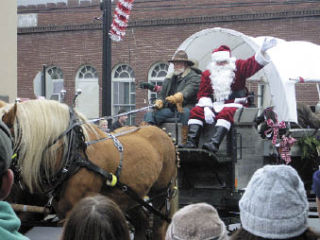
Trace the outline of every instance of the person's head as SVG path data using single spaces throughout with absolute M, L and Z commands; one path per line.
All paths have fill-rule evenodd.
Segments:
M 319 217 L 320 217 L 320 170 L 319 170 L 315 172 L 314 171 L 313 177 L 313 181 L 312 188 L 314 192 L 316 195 L 317 209 Z
M 94 196 L 86 197 L 78 202 L 72 210 L 65 224 L 61 240 L 75 240 L 73 239 L 82 240 L 129 240 L 129 232 L 126 220 L 122 212 L 116 203 L 115 203 L 110 199 L 102 195 L 96 195 Z
M 211 239 L 224 240 L 228 239 L 226 228 L 224 224 L 220 218 L 215 208 L 210 205 L 206 203 L 197 203 L 195 204 L 191 204 L 184 207 L 177 211 L 173 216 L 172 221 L 167 230 L 166 236 L 165 240 L 204 240 Z
M 103 119 L 99 121 L 99 128 L 104 131 L 106 132 L 108 129 L 108 121 L 104 119 Z
M 193 66 L 194 64 L 190 59 L 189 61 L 188 56 L 186 52 L 182 50 L 179 50 L 172 58 L 172 59 L 167 62 L 169 62 L 174 64 L 174 74 L 177 75 L 181 74 L 189 67 Z
M 0 187 L 0 200 L 4 199 L 9 195 L 14 179 L 13 173 L 11 169 L 9 169 L 13 152 L 12 151 L 12 141 L 10 131 L 5 124 L 1 121 L 0 122 Z
M 231 51 L 229 47 L 222 44 L 221 46 L 213 50 L 211 55 L 212 61 L 209 63 L 208 68 L 211 74 L 210 76 L 211 82 L 215 91 L 215 97 L 217 101 L 221 101 L 228 98 L 231 93 L 231 85 L 234 80 L 236 67 L 235 62 L 235 58 L 231 56 Z
M 273 239 L 261 237 L 256 236 L 242 228 L 241 228 L 232 234 L 230 240 L 271 240 Z M 298 236 L 290 238 L 285 238 L 285 240 L 318 240 L 320 236 L 316 233 L 310 229 L 307 229 L 305 232 Z
M 121 115 L 123 116 L 119 116 L 118 119 L 121 124 L 124 125 L 124 124 L 127 120 L 128 119 L 128 115 Z M 122 108 L 122 109 L 119 110 L 118 113 L 119 114 L 125 113 L 126 111 L 126 110 Z
M 287 165 L 268 165 L 256 171 L 249 182 L 244 194 L 239 202 L 241 224 L 244 230 L 255 236 L 266 239 L 290 239 L 302 235 L 307 229 L 307 220 L 309 207 L 305 189 L 303 183 L 295 169 Z

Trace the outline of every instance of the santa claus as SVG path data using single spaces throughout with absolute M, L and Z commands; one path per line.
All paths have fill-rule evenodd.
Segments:
M 188 134 L 187 143 L 181 147 L 192 148 L 197 147 L 201 130 L 204 124 L 215 124 L 213 135 L 209 142 L 204 143 L 202 148 L 213 152 L 217 152 L 220 144 L 230 128 L 233 121 L 233 116 L 237 109 L 243 107 L 247 102 L 247 91 L 245 85 L 247 79 L 258 71 L 270 61 L 265 51 L 276 45 L 276 40 L 273 38 L 266 38 L 258 52 L 253 56 L 245 60 L 235 58 L 231 56 L 231 49 L 227 46 L 223 45 L 212 51 L 212 60 L 209 64 L 206 71 L 202 73 L 200 88 L 197 96 L 198 102 L 195 107 L 191 109 L 188 124 Z

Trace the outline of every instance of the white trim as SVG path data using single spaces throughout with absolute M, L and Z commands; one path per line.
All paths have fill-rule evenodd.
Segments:
M 216 125 L 217 126 L 221 126 L 227 129 L 228 131 L 231 127 L 231 123 L 228 121 L 224 119 L 218 119 Z
M 196 106 L 203 107 L 210 107 L 214 106 L 212 104 L 212 99 L 209 97 L 201 97 L 196 105 Z
M 217 101 L 213 103 L 213 108 L 216 113 L 218 113 L 225 107 L 229 107 L 242 108 L 243 106 L 242 104 L 236 103 L 228 103 L 224 104 L 224 102 L 219 101 L 219 102 Z
M 223 105 L 225 106 L 223 107 L 230 107 L 241 108 L 244 106 L 242 104 L 236 103 L 228 103 Z
M 197 125 L 203 126 L 203 122 L 201 120 L 195 119 L 189 119 L 188 121 L 188 125 L 196 124 Z
M 267 65 L 270 61 L 270 57 L 265 53 L 264 54 L 260 51 L 257 51 L 255 55 L 255 59 L 259 64 L 263 66 Z
M 230 52 L 228 51 L 220 51 L 212 53 L 211 57 L 212 61 L 217 62 L 221 62 L 230 60 Z

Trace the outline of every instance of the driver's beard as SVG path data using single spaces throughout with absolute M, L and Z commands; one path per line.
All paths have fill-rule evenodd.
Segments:
M 212 85 L 212 87 L 214 91 L 214 96 L 217 102 L 218 101 L 222 101 L 227 100 L 231 92 L 231 86 L 233 82 L 235 75 L 234 70 L 235 72 L 235 65 L 234 61 L 232 61 L 227 65 L 219 66 L 214 62 L 209 65 L 209 69 L 211 73 L 210 77 Z
M 174 75 L 177 75 L 175 76 L 182 74 L 185 70 L 184 66 L 183 68 L 175 69 L 174 71 Z

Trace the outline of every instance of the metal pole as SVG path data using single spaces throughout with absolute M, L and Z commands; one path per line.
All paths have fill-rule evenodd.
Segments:
M 111 23 L 111 0 L 102 0 L 103 20 L 103 34 L 102 39 L 103 43 L 102 62 L 102 116 L 107 116 L 111 115 L 111 53 L 111 40 L 109 36 L 108 35 L 110 29 Z
M 42 96 L 46 97 L 44 98 L 48 97 L 46 95 L 46 65 L 43 65 L 42 76 L 42 91 L 41 89 Z

